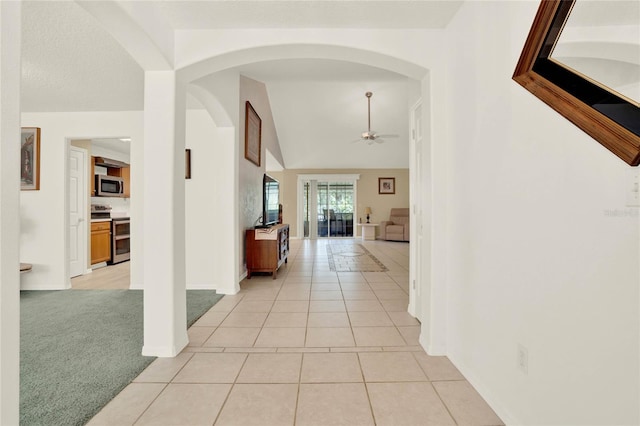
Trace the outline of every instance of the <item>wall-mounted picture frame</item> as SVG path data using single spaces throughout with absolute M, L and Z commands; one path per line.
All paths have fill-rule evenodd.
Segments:
M 379 181 L 379 189 L 378 193 L 381 194 L 395 194 L 395 178 L 393 177 L 382 177 L 378 179 Z
M 40 128 L 34 127 L 21 127 L 20 154 L 20 160 L 21 190 L 40 190 Z
M 245 114 L 245 158 L 255 164 L 256 166 L 260 167 L 261 163 L 261 120 L 249 101 L 246 101 Z
M 191 149 L 185 149 L 185 179 L 191 179 Z

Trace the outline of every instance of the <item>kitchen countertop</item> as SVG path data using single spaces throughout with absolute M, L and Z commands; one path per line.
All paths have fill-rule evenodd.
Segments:
M 103 218 L 99 219 L 91 219 L 91 223 L 104 222 L 111 222 L 111 218 Z

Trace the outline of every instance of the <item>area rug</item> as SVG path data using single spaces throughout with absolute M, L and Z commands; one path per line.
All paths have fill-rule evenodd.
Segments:
M 326 245 L 330 269 L 339 272 L 386 272 L 388 269 L 361 244 L 355 243 L 334 243 Z
M 26 426 L 43 425 L 84 425 L 105 405 L 156 358 L 140 356 L 143 340 L 143 290 L 65 290 L 60 291 L 21 291 L 21 303 L 20 424 Z M 207 290 L 188 290 L 187 295 L 187 324 L 192 324 L 223 296 Z

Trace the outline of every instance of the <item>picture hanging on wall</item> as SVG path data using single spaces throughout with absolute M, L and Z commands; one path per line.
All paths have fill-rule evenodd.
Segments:
M 246 101 L 245 128 L 245 158 L 253 163 L 260 168 L 261 162 L 261 120 L 249 101 Z
M 21 129 L 20 152 L 20 160 L 21 190 L 40 190 L 40 128 L 30 127 L 24 127 Z
M 185 179 L 191 179 L 191 149 L 185 149 Z
M 395 194 L 395 178 L 391 177 L 381 177 L 383 178 L 379 178 L 379 194 Z

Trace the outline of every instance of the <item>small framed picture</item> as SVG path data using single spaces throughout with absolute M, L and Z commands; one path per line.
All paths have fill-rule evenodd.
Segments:
M 185 179 L 191 179 L 191 149 L 185 149 Z
M 379 178 L 379 194 L 395 194 L 395 178 L 391 177 L 383 177 Z
M 32 127 L 24 127 L 21 129 L 20 152 L 20 162 L 21 190 L 40 190 L 40 128 Z

